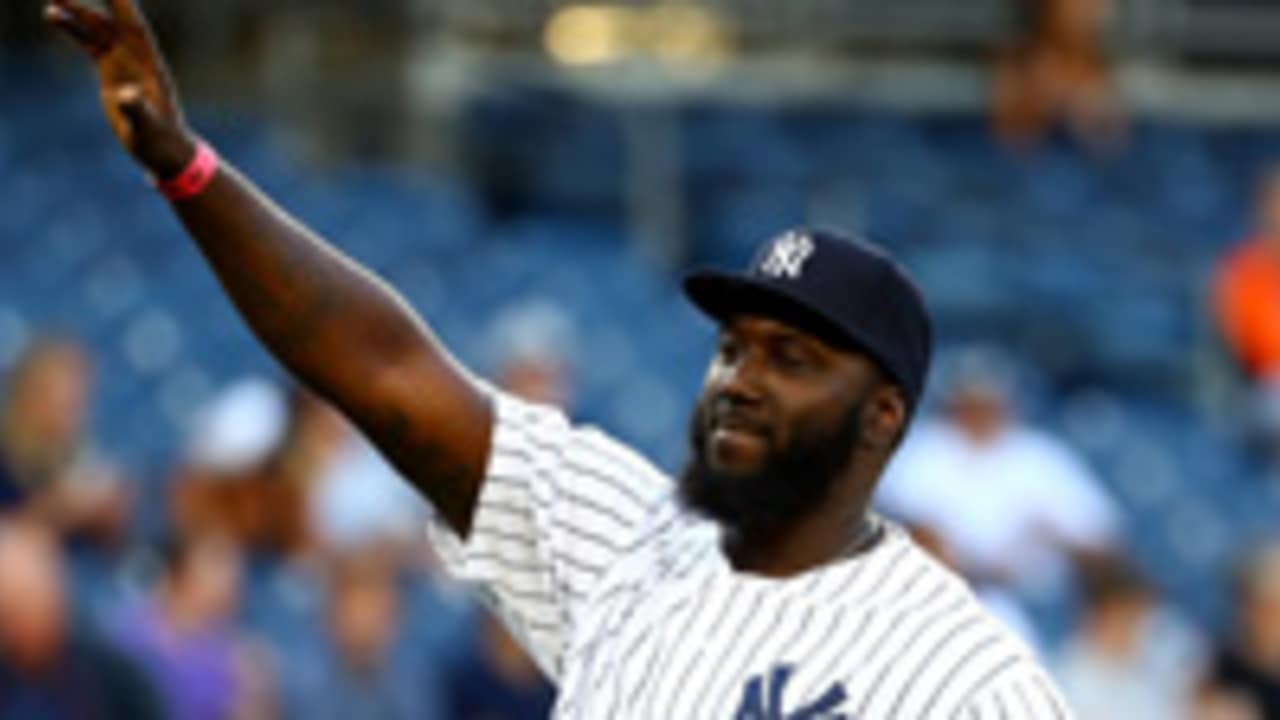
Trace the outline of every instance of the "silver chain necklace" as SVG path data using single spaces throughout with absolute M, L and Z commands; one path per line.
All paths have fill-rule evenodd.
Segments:
M 848 542 L 840 553 L 840 557 L 851 557 L 862 553 L 869 549 L 879 542 L 883 535 L 884 524 L 881 518 L 875 513 L 868 513 L 855 534 Z

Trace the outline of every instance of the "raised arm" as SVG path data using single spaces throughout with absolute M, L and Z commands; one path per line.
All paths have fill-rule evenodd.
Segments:
M 493 412 L 486 396 L 392 289 L 285 213 L 225 163 L 206 190 L 195 197 L 174 203 L 173 208 L 253 332 L 298 379 L 342 409 L 462 535 L 468 533 L 489 447 Z M 45 9 L 45 19 L 71 36 L 93 59 L 99 78 L 102 102 L 112 129 L 126 150 L 157 178 L 176 176 L 194 156 L 197 139 L 185 123 L 174 86 L 144 18 L 131 0 L 109 0 L 110 13 L 99 12 L 74 0 L 50 0 Z

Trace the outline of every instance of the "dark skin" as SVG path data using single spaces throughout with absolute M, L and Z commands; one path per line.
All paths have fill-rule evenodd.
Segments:
M 172 206 L 247 324 L 275 357 L 308 387 L 343 411 L 463 537 L 469 533 L 491 439 L 493 408 L 475 379 L 455 361 L 411 309 L 391 288 L 301 225 L 226 164 L 202 194 Z M 737 568 L 781 577 L 818 566 L 847 551 L 865 515 L 872 489 L 906 422 L 907 411 L 901 395 L 863 355 L 834 348 L 815 337 L 767 318 L 739 318 L 727 324 L 707 377 L 704 395 L 734 408 L 708 440 L 710 456 L 718 471 L 749 471 L 765 458 L 756 425 L 765 423 L 782 443 L 796 423 L 836 421 L 855 399 L 868 396 L 856 451 L 842 471 L 829 503 L 782 532 L 764 537 L 727 534 L 726 549 Z M 44 17 L 83 48 L 97 69 L 101 99 L 111 128 L 125 149 L 157 178 L 176 176 L 194 157 L 197 138 L 186 124 L 175 87 L 146 22 L 133 0 L 108 0 L 109 12 L 100 12 L 75 0 L 48 0 Z
M 755 533 L 726 532 L 724 548 L 736 569 L 780 578 L 817 567 L 846 552 L 863 528 L 871 495 L 907 421 L 908 410 L 900 390 L 886 378 L 877 365 L 861 353 L 839 349 L 813 335 L 768 317 L 744 314 L 722 324 L 717 350 L 708 370 L 700 404 L 711 404 L 714 421 L 704 449 L 708 464 L 719 473 L 747 475 L 762 468 L 771 450 L 790 445 L 798 428 L 837 428 L 850 409 L 862 403 L 859 432 L 852 453 L 840 470 L 827 501 L 789 526 Z
M 259 339 L 299 380 L 347 414 L 462 536 L 468 533 L 488 450 L 493 411 L 472 377 L 455 361 L 393 290 L 289 216 L 226 164 L 208 188 L 197 197 L 174 204 L 173 209 L 212 268 L 231 300 Z M 125 149 L 157 178 L 174 177 L 193 158 L 197 139 L 185 123 L 176 91 L 144 18 L 132 0 L 110 0 L 107 14 L 70 0 L 53 0 L 45 6 L 45 20 L 67 33 L 92 58 L 99 78 L 101 99 L 111 128 Z

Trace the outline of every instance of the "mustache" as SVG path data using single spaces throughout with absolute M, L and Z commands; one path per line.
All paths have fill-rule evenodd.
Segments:
M 713 398 L 700 404 L 690 416 L 691 454 L 679 478 L 679 498 L 685 508 L 723 525 L 748 533 L 773 533 L 810 513 L 830 495 L 842 469 L 854 454 L 861 406 L 852 406 L 842 421 L 826 427 L 781 428 L 765 410 L 736 401 Z M 757 428 L 764 432 L 769 447 L 764 465 L 747 474 L 724 474 L 713 469 L 707 457 L 709 436 L 716 429 L 726 427 Z
M 775 431 L 775 426 L 767 412 L 759 409 L 752 409 L 730 398 L 713 398 L 705 403 L 699 415 L 700 429 L 707 433 L 717 429 L 727 429 L 753 433 L 772 438 Z

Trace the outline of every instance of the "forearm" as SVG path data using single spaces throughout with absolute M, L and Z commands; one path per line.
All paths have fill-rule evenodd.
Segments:
M 293 219 L 234 170 L 225 164 L 206 191 L 197 197 L 173 204 L 176 212 L 248 325 L 279 361 L 308 386 L 345 409 L 357 412 L 372 382 L 413 355 L 437 351 L 429 333 L 392 289 Z
M 167 184 L 167 195 L 180 191 L 187 199 L 174 201 L 175 211 L 209 262 L 225 290 L 256 335 L 297 378 L 344 411 L 459 532 L 466 534 L 483 475 L 493 421 L 489 399 L 390 288 L 300 225 L 226 164 L 205 187 L 208 155 L 195 156 L 196 143 L 183 118 L 178 98 L 148 26 L 132 0 L 108 0 L 109 12 L 77 0 L 47 0 L 45 19 L 66 32 L 92 59 L 98 75 L 102 102 L 114 135 L 136 160 L 159 177 L 195 180 Z
M 460 533 L 467 533 L 486 458 L 491 417 L 489 401 L 406 304 L 390 287 L 296 221 L 226 164 L 205 191 L 196 197 L 175 203 L 173 207 L 244 319 L 276 358 L 299 380 L 341 409 Z

